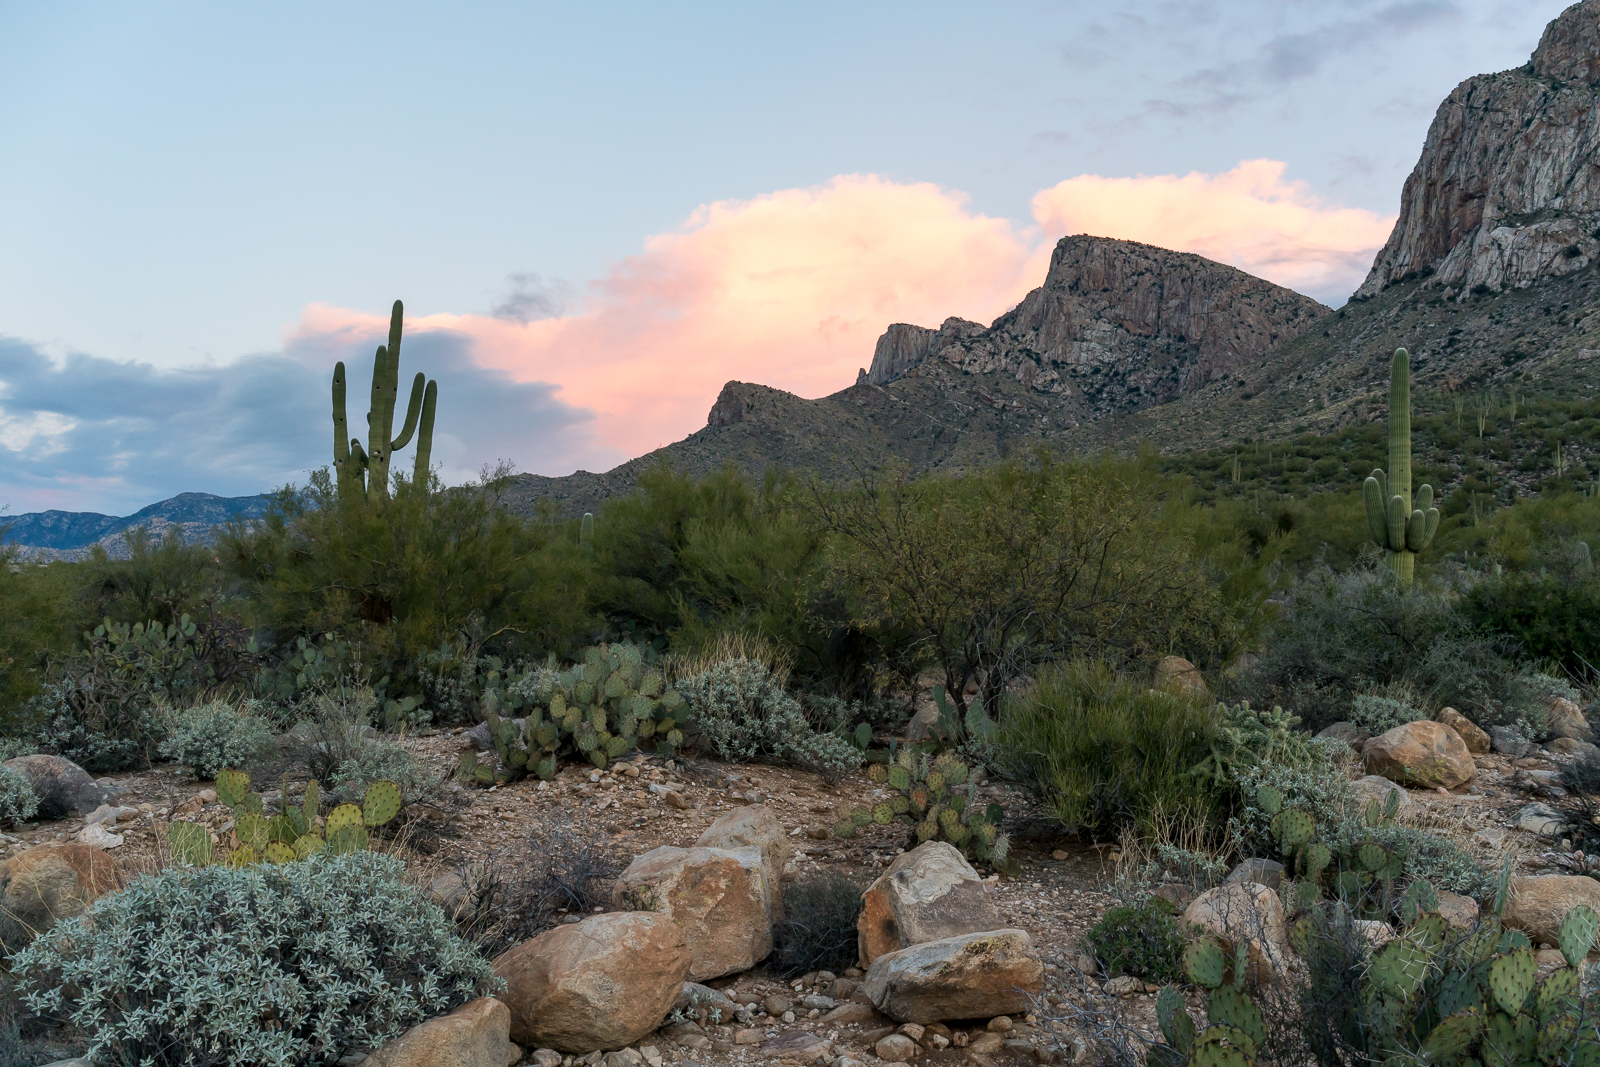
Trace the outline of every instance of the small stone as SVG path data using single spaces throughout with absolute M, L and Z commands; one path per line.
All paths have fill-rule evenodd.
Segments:
M 989 1021 L 987 1028 L 989 1032 L 996 1033 L 1004 1033 L 1012 1030 L 1014 1025 L 1012 1019 L 1008 1016 L 1003 1015 L 995 1017 Z
M 1475 831 L 1472 835 L 1471 839 L 1474 844 L 1493 849 L 1499 849 L 1507 836 L 1507 832 L 1504 828 L 1496 826 L 1486 826 Z
M 980 1055 L 991 1055 L 1004 1047 L 1005 1039 L 1000 1032 L 981 1032 L 971 1036 L 967 1046 L 969 1053 Z
M 943 1034 L 931 1033 L 926 1036 L 927 1045 L 937 1051 L 948 1047 L 951 1043 L 951 1039 Z
M 1108 995 L 1117 996 L 1127 996 L 1142 992 L 1144 983 L 1138 979 L 1127 975 L 1123 975 L 1108 980 L 1104 986 L 1104 990 Z M 1005 1017 L 1000 1017 L 990 1023 L 990 1029 L 999 1032 L 1010 1029 L 1011 1021 Z M 1002 1021 L 1006 1024 L 1003 1028 L 996 1028 L 995 1023 Z
M 1057 849 L 1052 852 L 1052 858 L 1058 861 L 1063 861 L 1069 859 L 1069 853 L 1061 849 Z
M 921 1041 L 926 1031 L 924 1026 L 914 1023 L 906 1023 L 899 1028 L 899 1032 L 909 1037 L 914 1041 Z
M 792 1002 L 786 998 L 774 995 L 766 998 L 762 1003 L 763 1010 L 769 1015 L 775 1018 L 780 1017 L 786 1012 L 790 1011 L 792 1007 Z
M 668 806 L 678 810 L 688 810 L 691 806 L 689 803 L 682 795 L 675 791 L 669 791 L 664 794 L 664 799 Z
M 796 1018 L 795 1014 L 792 1010 L 783 1012 L 780 1020 L 786 1024 L 791 1024 L 795 1022 Z
M 831 997 L 813 994 L 803 998 L 800 1003 L 800 1007 L 806 1010 L 814 1010 L 827 1011 L 832 1010 L 837 1004 Z
M 883 1061 L 893 1063 L 911 1062 L 919 1048 L 912 1039 L 902 1034 L 896 1033 L 882 1038 L 874 1046 L 875 1054 Z
M 1539 802 L 1532 802 L 1518 811 L 1515 822 L 1516 828 L 1546 837 L 1559 837 L 1565 828 L 1567 822 L 1558 812 Z
M 562 1064 L 563 1058 L 561 1054 L 551 1049 L 545 1048 L 536 1050 L 531 1055 L 531 1060 L 534 1067 L 558 1067 Z
M 759 1029 L 751 1028 L 742 1028 L 734 1032 L 733 1040 L 735 1045 L 753 1045 L 761 1042 L 763 1035 Z

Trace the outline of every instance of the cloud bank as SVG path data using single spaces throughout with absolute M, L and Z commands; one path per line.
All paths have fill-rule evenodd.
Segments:
M 506 457 L 539 474 L 602 470 L 697 431 L 725 380 L 757 381 L 813 398 L 846 387 L 870 360 L 876 336 L 892 321 L 936 325 L 950 315 L 990 322 L 1042 281 L 1055 239 L 1084 232 L 1196 252 L 1336 304 L 1359 284 L 1394 219 L 1323 202 L 1303 183 L 1284 180 L 1285 163 L 1252 159 L 1224 173 L 1109 178 L 1082 174 L 1036 194 L 1027 224 L 974 212 L 958 191 L 866 175 L 839 176 L 822 185 L 706 205 L 583 288 L 544 285 L 535 275 L 515 275 L 515 290 L 491 312 L 408 316 L 401 376 L 423 369 L 441 382 L 435 454 L 447 481 L 461 482 L 484 463 Z M 51 507 L 129 511 L 181 490 L 235 495 L 263 491 L 327 462 L 331 446 L 327 382 L 336 358 L 352 368 L 351 398 L 364 397 L 372 350 L 384 337 L 388 314 L 312 304 L 288 332 L 281 352 L 170 372 L 78 353 L 54 362 L 29 343 L 0 338 L 0 497 L 15 512 Z

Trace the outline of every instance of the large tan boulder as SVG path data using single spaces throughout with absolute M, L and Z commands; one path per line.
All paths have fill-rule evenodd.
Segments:
M 662 846 L 634 859 L 618 878 L 613 889 L 613 906 L 619 909 L 646 909 L 667 916 L 681 928 L 694 958 L 689 976 L 696 982 L 750 969 L 772 951 L 772 923 L 764 857 L 758 846 L 732 849 Z
M 1455 730 L 1440 722 L 1420 720 L 1396 727 L 1367 741 L 1362 753 L 1365 768 L 1369 774 L 1377 774 L 1405 786 L 1454 788 L 1472 779 L 1477 771 L 1466 744 Z
M 1491 739 L 1489 734 L 1455 709 L 1450 707 L 1444 707 L 1436 720 L 1456 731 L 1471 754 L 1488 754 L 1491 750 Z
M 694 843 L 698 847 L 725 849 L 756 847 L 762 852 L 772 920 L 783 919 L 782 878 L 794 852 L 783 825 L 767 806 L 758 804 L 733 809 L 715 820 Z
M 1511 878 L 1502 919 L 1506 925 L 1524 932 L 1536 946 L 1541 943 L 1557 944 L 1560 924 L 1570 909 L 1582 903 L 1600 912 L 1600 882 L 1586 876 L 1548 875 Z
M 1044 968 L 1027 933 L 1016 929 L 997 929 L 920 943 L 877 957 L 859 987 L 876 1008 L 896 1021 L 929 1024 L 948 1019 L 989 1018 L 994 1016 L 1026 1013 L 1030 1008 L 1030 997 L 1039 995 L 1043 987 Z
M 447 1015 L 424 1021 L 373 1052 L 364 1062 L 364 1067 L 511 1067 L 522 1058 L 522 1051 L 509 1037 L 511 1012 L 504 1003 L 492 997 L 484 997 L 469 1002 Z
M 1206 891 L 1189 904 L 1182 916 L 1182 927 L 1187 930 L 1194 926 L 1217 937 L 1231 956 L 1241 942 L 1248 944 L 1247 979 L 1253 983 L 1268 984 L 1287 974 L 1291 961 L 1286 917 L 1281 901 L 1272 889 L 1259 883 L 1231 882 Z
M 1557 697 L 1550 700 L 1546 706 L 1548 734 L 1553 737 L 1560 737 L 1586 741 L 1593 740 L 1592 731 L 1580 707 L 1572 701 L 1564 698 Z
M 959 850 L 947 842 L 929 841 L 900 856 L 864 892 L 857 926 L 859 965 L 865 969 L 882 955 L 916 944 L 963 934 L 999 929 L 1004 926 L 997 908 L 981 878 Z
M 1156 669 L 1157 683 L 1162 688 L 1182 695 L 1203 698 L 1210 696 L 1202 674 L 1193 663 L 1182 657 L 1170 655 L 1160 659 Z
M 96 899 L 119 888 L 121 884 L 115 861 L 106 852 L 84 843 L 40 845 L 30 848 L 0 864 L 0 948 L 13 953 L 63 919 L 79 915 Z
M 623 912 L 592 916 L 579 923 L 561 926 L 506 951 L 493 962 L 494 970 L 508 985 L 499 997 L 511 1011 L 510 1039 L 526 1047 L 549 1048 L 575 1054 L 622 1048 L 655 1030 L 674 1004 L 689 973 L 693 958 L 682 931 L 669 915 L 647 912 Z

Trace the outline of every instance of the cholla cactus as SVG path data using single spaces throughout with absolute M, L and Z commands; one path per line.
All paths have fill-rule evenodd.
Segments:
M 337 855 L 369 847 L 369 830 L 386 824 L 397 816 L 403 803 L 397 783 L 381 779 L 370 784 L 360 804 L 338 804 L 325 819 L 319 819 L 320 796 L 316 782 L 309 783 L 300 805 L 290 805 L 285 775 L 279 814 L 265 816 L 261 794 L 249 792 L 250 780 L 248 773 L 227 768 L 217 774 L 217 797 L 235 813 L 234 837 L 237 844 L 222 861 L 231 867 L 246 867 L 261 861 L 281 863 L 304 859 L 321 852 Z M 173 858 L 184 865 L 207 866 L 218 859 L 207 829 L 199 823 L 175 822 L 168 826 L 167 843 Z
M 968 857 L 998 866 L 1005 864 L 1009 843 L 1007 836 L 999 831 L 1004 812 L 997 803 L 980 809 L 976 796 L 977 783 L 964 762 L 948 754 L 933 758 L 903 748 L 893 764 L 872 764 L 868 773 L 874 782 L 888 785 L 896 794 L 888 801 L 870 807 L 857 807 L 834 827 L 835 835 L 847 838 L 868 825 L 887 825 L 897 821 L 914 827 L 918 843 L 943 839 L 960 848 Z

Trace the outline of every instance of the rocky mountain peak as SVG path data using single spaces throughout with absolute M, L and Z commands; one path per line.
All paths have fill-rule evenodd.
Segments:
M 1516 287 L 1582 270 L 1600 258 L 1600 167 L 1600 8 L 1600 0 L 1582 0 L 1549 24 L 1529 64 L 1517 70 L 1471 77 L 1451 92 L 1437 110 L 1416 166 L 1404 184 L 1397 224 L 1356 296 L 1369 298 L 1395 282 L 1424 278 L 1427 285 L 1450 288 L 1452 296 Z

